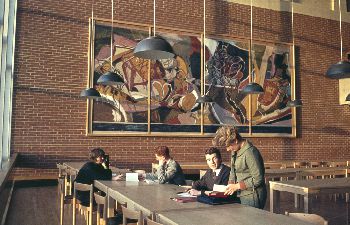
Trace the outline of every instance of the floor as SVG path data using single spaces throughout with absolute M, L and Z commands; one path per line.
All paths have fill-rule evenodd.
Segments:
M 59 224 L 59 212 L 57 194 L 57 182 L 53 181 L 27 181 L 25 182 L 17 182 L 13 195 L 7 218 L 6 225 L 55 225 Z M 342 196 L 338 197 L 336 202 L 332 196 L 332 200 L 328 194 L 323 196 L 319 196 L 312 201 L 312 207 L 313 213 L 319 214 L 329 221 L 329 225 L 342 225 L 347 224 L 346 220 L 347 216 L 347 207 L 349 207 Z M 284 213 L 285 211 L 294 212 L 298 212 L 302 211 L 294 208 L 294 196 L 289 193 L 281 193 L 281 208 L 279 209 L 279 213 Z M 67 216 L 66 216 L 64 224 L 70 225 L 72 220 L 71 214 L 72 210 L 71 207 L 66 207 Z M 82 216 L 78 214 L 77 219 L 77 225 L 85 224 Z M 264 210 L 269 210 L 269 202 L 267 202 Z

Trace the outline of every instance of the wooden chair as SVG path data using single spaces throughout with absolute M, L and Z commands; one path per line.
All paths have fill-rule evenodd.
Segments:
M 61 177 L 58 178 L 58 187 L 59 191 L 60 207 L 60 225 L 63 225 L 64 217 L 64 211 L 65 205 L 72 205 L 73 201 L 73 196 L 71 195 L 65 195 L 66 187 L 66 185 L 65 178 L 61 176 Z
M 146 220 L 146 224 L 149 225 L 162 225 L 164 224 L 158 223 L 148 218 Z
M 138 211 L 127 208 L 122 205 L 123 221 L 123 225 L 127 225 L 136 224 L 134 223 L 127 223 L 128 219 L 135 220 L 137 221 L 136 225 L 143 225 L 143 216 L 141 211 Z
M 94 198 L 97 205 L 97 209 L 96 216 L 97 221 L 96 225 L 106 225 L 107 221 L 107 197 L 105 196 L 103 196 L 97 193 L 94 193 Z M 102 212 L 102 218 L 101 215 L 101 210 Z
M 73 201 L 73 225 L 76 225 L 76 208 L 80 209 L 84 214 L 87 223 L 85 224 L 89 225 L 93 225 L 92 221 L 93 207 L 93 187 L 92 183 L 91 185 L 74 182 Z M 77 202 L 76 195 L 76 191 L 88 191 L 89 193 L 89 206 L 84 206 Z
M 326 220 L 322 217 L 316 214 L 298 213 L 290 213 L 286 211 L 285 214 L 287 216 L 289 216 L 303 221 L 308 222 L 312 224 L 324 225 L 328 225 L 328 221 Z
M 293 162 L 293 167 L 296 168 L 306 168 L 310 167 L 310 163 L 305 161 L 300 161 L 296 162 Z

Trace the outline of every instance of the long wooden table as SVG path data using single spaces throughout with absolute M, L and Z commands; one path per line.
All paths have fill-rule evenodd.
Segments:
M 188 210 L 184 209 L 176 210 L 163 211 L 156 214 L 156 221 L 163 224 L 170 225 L 189 225 L 187 224 L 196 225 L 217 224 L 221 224 L 264 225 L 280 225 L 284 224 L 293 225 L 311 225 L 309 223 L 292 218 L 284 215 L 271 213 L 267 211 L 262 210 L 238 204 L 230 204 L 228 205 L 221 205 L 209 208 L 200 208 Z
M 274 213 L 278 207 L 279 209 L 279 195 L 281 191 L 289 192 L 295 194 L 302 195 L 304 200 L 304 213 L 311 213 L 310 204 L 312 196 L 316 194 L 327 193 L 350 193 L 350 178 L 332 178 L 328 179 L 321 179 L 299 180 L 277 181 L 270 181 L 270 211 Z
M 108 197 L 108 203 L 109 213 L 115 206 L 113 200 L 122 203 L 127 203 L 128 207 L 133 209 L 142 211 L 145 216 L 152 216 L 154 212 L 165 210 L 184 209 L 190 209 L 202 207 L 212 207 L 212 206 L 196 202 L 181 203 L 171 200 L 171 198 L 176 197 L 178 192 L 183 192 L 186 188 L 175 185 L 165 184 L 160 185 L 158 184 L 148 184 L 144 182 L 137 182 L 115 181 L 108 181 L 96 180 L 94 183 L 95 187 L 107 193 Z
M 77 173 L 83 166 L 86 162 L 81 161 L 79 162 L 64 162 L 63 165 L 67 167 L 71 172 Z M 113 173 L 120 174 L 125 174 L 126 172 L 130 172 L 130 170 L 128 169 L 123 169 L 112 166 L 110 166 L 110 168 Z
M 319 176 L 324 176 L 329 175 L 336 176 L 341 175 L 347 177 L 350 171 L 350 168 L 346 166 L 342 166 L 344 167 L 322 167 L 300 168 L 293 168 L 271 169 L 266 169 L 265 172 L 265 177 L 268 178 L 280 178 L 284 177 L 293 178 L 299 179 L 304 176 L 310 176 L 314 177 Z
M 282 224 L 297 225 L 305 225 L 310 224 L 286 216 L 275 214 L 262 210 L 238 204 L 234 204 L 218 206 L 214 206 L 196 202 L 181 203 L 171 200 L 172 197 L 176 197 L 176 193 L 184 190 L 184 188 L 175 185 L 163 184 L 147 184 L 143 182 L 107 181 L 98 180 L 94 182 L 95 187 L 106 192 L 108 197 L 108 203 L 109 213 L 113 212 L 115 205 L 115 201 L 123 203 L 127 203 L 127 207 L 133 209 L 142 211 L 145 216 L 151 216 L 165 225 L 170 224 L 175 224 L 194 225 L 198 224 L 202 225 L 209 224 L 231 224 L 244 225 L 249 224 L 278 225 Z

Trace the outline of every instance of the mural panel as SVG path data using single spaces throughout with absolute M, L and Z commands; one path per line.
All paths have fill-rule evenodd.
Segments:
M 134 57 L 133 50 L 139 41 L 149 36 L 150 27 L 139 25 L 119 23 L 114 23 L 112 53 L 111 55 L 111 24 L 97 20 L 91 30 L 91 55 L 89 61 L 91 71 L 89 79 L 92 87 L 100 92 L 103 100 L 95 101 L 89 104 L 88 115 L 88 133 L 106 135 L 150 135 L 211 136 L 221 125 L 236 125 L 243 135 L 258 136 L 295 136 L 295 111 L 287 107 L 287 103 L 293 95 L 294 89 L 294 67 L 291 52 L 291 46 L 287 44 L 273 44 L 257 42 L 250 46 L 249 40 L 241 38 L 221 37 L 208 36 L 205 40 L 205 47 L 201 42 L 201 34 L 161 29 L 157 34 L 169 42 L 175 52 L 175 57 L 171 59 L 159 60 L 146 60 Z M 119 73 L 126 83 L 117 87 L 98 85 L 97 81 L 100 76 L 110 70 Z M 251 81 L 258 83 L 264 88 L 265 92 L 259 95 L 254 95 L 250 98 L 241 91 Z M 213 99 L 213 103 L 199 104 L 195 102 L 202 93 L 208 95 Z

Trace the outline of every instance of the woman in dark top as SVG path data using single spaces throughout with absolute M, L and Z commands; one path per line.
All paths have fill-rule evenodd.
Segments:
M 212 147 L 205 151 L 205 155 L 206 161 L 210 169 L 207 170 L 205 174 L 200 180 L 193 182 L 192 187 L 189 191 L 190 194 L 194 195 L 198 195 L 203 194 L 207 191 L 212 191 L 213 189 L 214 184 L 221 185 L 227 185 L 228 183 L 230 172 L 230 167 L 226 166 L 227 165 L 222 164 L 222 160 L 220 150 L 216 148 Z
M 88 184 L 93 184 L 94 180 L 111 180 L 112 178 L 112 174 L 111 170 L 107 168 L 107 165 L 105 165 L 105 152 L 100 148 L 96 148 L 92 150 L 91 151 L 89 155 L 91 161 L 84 164 L 82 168 L 79 171 L 76 177 L 75 181 L 79 183 Z M 89 193 L 87 192 L 77 191 L 77 199 L 82 203 L 80 204 L 88 206 L 89 204 Z M 113 180 L 117 180 L 121 178 L 121 176 L 118 176 L 113 178 Z

